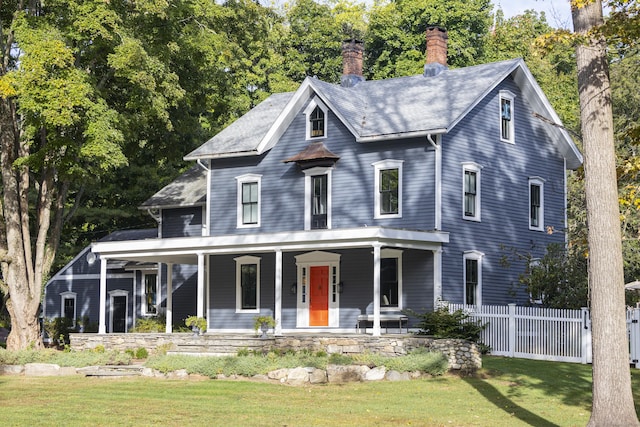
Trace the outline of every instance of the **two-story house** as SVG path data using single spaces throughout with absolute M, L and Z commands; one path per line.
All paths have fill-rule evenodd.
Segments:
M 343 78 L 339 86 L 308 76 L 295 92 L 272 95 L 184 158 L 195 166 L 143 204 L 160 224 L 155 238 L 100 241 L 75 262 L 91 263 L 93 284 L 87 292 L 63 271 L 47 284 L 46 316 L 64 315 L 64 298 L 73 299 L 74 317 L 83 305 L 99 324 L 99 333 L 126 330 L 141 316 L 165 313 L 167 333 L 187 315 L 206 317 L 209 332 L 250 332 L 257 313 L 274 315 L 277 335 L 296 331 L 353 333 L 359 314 L 372 314 L 374 336 L 381 333 L 380 316 L 388 312 L 432 310 L 439 300 L 471 304 L 528 303 L 529 297 L 517 283 L 524 266 L 505 267 L 500 261 L 513 248 L 541 257 L 549 243 L 565 241 L 567 171 L 581 166 L 582 157 L 522 59 L 516 59 L 457 69 L 446 68 L 446 31 L 433 26 L 427 30 L 427 61 L 422 75 L 369 81 L 362 77 L 363 43 L 345 41 Z M 114 279 L 126 271 L 130 280 L 126 286 Z

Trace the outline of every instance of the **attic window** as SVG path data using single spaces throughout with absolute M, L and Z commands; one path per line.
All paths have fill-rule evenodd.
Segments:
M 501 141 L 506 142 L 514 143 L 514 101 L 515 95 L 509 91 L 505 90 L 500 91 L 500 135 Z
M 307 116 L 307 139 L 323 138 L 326 137 L 327 125 L 326 116 L 327 118 L 327 107 L 317 98 L 311 101 L 305 112 Z

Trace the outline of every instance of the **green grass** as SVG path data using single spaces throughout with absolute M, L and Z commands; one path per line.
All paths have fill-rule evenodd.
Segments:
M 49 377 L 43 378 L 0 376 L 0 402 L 3 426 L 47 426 L 56 425 L 127 426 L 150 425 L 181 426 L 218 425 L 233 426 L 313 426 L 317 425 L 368 426 L 372 425 L 453 426 L 581 426 L 586 424 L 590 416 L 591 374 L 590 366 L 584 365 L 486 357 L 483 370 L 476 377 L 460 377 L 449 375 L 406 382 L 382 382 L 298 387 L 247 381 L 226 381 L 214 380 L 192 381 L 143 378 L 110 380 L 79 377 Z M 640 372 L 633 370 L 632 378 L 636 401 L 640 398 Z

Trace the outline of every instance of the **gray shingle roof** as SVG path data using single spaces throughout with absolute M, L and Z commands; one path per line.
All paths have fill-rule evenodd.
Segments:
M 141 205 L 140 209 L 162 208 L 173 207 L 190 206 L 202 204 L 206 203 L 206 171 L 200 165 L 196 164 L 172 182 L 159 191 Z

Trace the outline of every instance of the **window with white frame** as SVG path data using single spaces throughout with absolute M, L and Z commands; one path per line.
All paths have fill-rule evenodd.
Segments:
M 304 170 L 305 176 L 305 230 L 316 229 L 327 229 L 331 228 L 331 168 L 323 167 L 316 167 Z
M 252 256 L 242 256 L 234 259 L 236 263 L 236 312 L 243 312 L 258 313 L 260 309 L 259 303 L 260 299 L 260 262 L 261 258 Z
M 463 218 L 469 220 L 480 221 L 481 219 L 480 211 L 481 203 L 481 166 L 472 162 L 462 163 L 463 167 L 462 181 L 463 179 L 463 198 L 462 202 L 463 208 Z
M 306 134 L 308 139 L 324 138 L 327 134 L 327 115 L 328 109 L 319 98 L 315 97 L 308 105 L 304 112 L 306 116 Z
M 482 261 L 484 254 L 476 251 L 466 251 L 463 256 L 464 293 L 464 303 L 468 305 L 482 305 Z
M 397 218 L 402 217 L 402 170 L 403 160 L 383 160 L 383 161 L 372 163 L 375 169 L 374 194 L 375 211 L 374 218 Z
M 69 291 L 60 294 L 61 298 L 61 316 L 70 320 L 72 327 L 76 327 L 76 293 Z
M 154 315 L 158 314 L 159 293 L 158 288 L 159 285 L 158 280 L 158 276 L 156 272 L 142 272 L 142 289 L 143 293 L 142 298 L 142 315 Z
M 260 227 L 261 209 L 261 175 L 249 174 L 236 177 L 237 183 L 237 228 Z
M 499 92 L 500 108 L 500 137 L 501 141 L 506 142 L 514 143 L 514 103 L 515 95 L 506 89 Z
M 402 309 L 402 251 L 395 249 L 381 249 L 381 256 L 380 264 L 381 272 L 380 276 L 381 284 L 381 296 L 380 303 L 382 311 L 397 310 Z
M 542 231 L 544 230 L 544 179 L 537 177 L 529 178 L 529 227 L 531 230 Z

